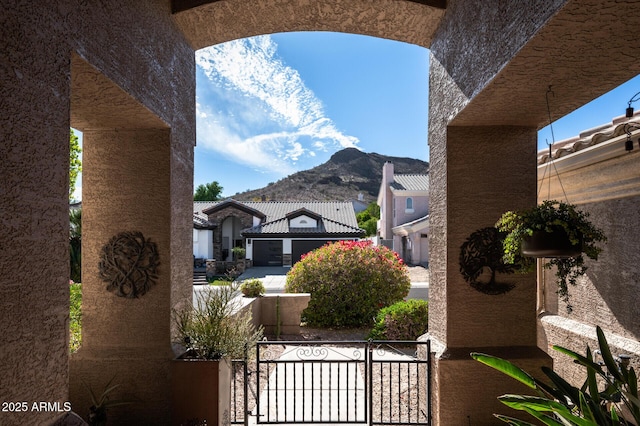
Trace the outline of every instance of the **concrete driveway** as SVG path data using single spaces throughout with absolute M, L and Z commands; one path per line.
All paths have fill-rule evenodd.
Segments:
M 267 293 L 283 293 L 286 282 L 286 275 L 291 267 L 285 267 L 267 266 L 265 267 L 254 267 L 246 269 L 244 273 L 236 279 L 240 281 L 247 279 L 254 278 L 260 279 L 265 287 Z M 412 271 L 410 267 L 410 276 L 412 279 L 410 292 L 407 298 L 428 300 L 428 294 L 429 284 L 424 271 L 417 270 Z M 420 281 L 414 280 L 415 279 L 420 279 Z

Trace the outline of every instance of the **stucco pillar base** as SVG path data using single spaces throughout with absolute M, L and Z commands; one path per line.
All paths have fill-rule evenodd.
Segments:
M 470 358 L 470 352 L 480 352 L 507 359 L 535 376 L 541 376 L 541 366 L 552 367 L 552 360 L 549 355 L 536 346 L 488 347 L 474 347 L 446 348 L 442 351 L 443 344 L 432 338 L 432 346 L 438 352 L 432 353 L 432 394 L 433 410 L 432 417 L 433 423 L 442 426 L 456 426 L 470 424 L 476 426 L 501 424 L 491 413 L 512 415 L 526 420 L 526 416 L 508 408 L 497 400 L 498 396 L 508 393 L 531 393 L 532 391 L 514 380 Z
M 98 399 L 109 382 L 113 377 L 112 385 L 120 385 L 110 395 L 114 399 L 130 401 L 131 404 L 112 408 L 107 411 L 109 424 L 129 425 L 148 424 L 167 424 L 171 414 L 167 401 L 171 399 L 169 386 L 149 386 L 155 383 L 167 383 L 169 379 L 169 368 L 173 353 L 170 348 L 160 349 L 152 353 L 150 348 L 142 355 L 139 350 L 115 349 L 105 350 L 80 351 L 71 357 L 69 367 L 70 376 L 74 378 L 70 384 L 70 399 L 73 411 L 86 419 L 92 404 L 89 386 Z M 106 377 L 104 372 L 109 372 L 110 376 Z

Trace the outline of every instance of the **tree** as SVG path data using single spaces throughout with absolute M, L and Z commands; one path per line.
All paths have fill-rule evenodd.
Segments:
M 366 231 L 367 236 L 371 236 L 376 235 L 377 229 L 377 222 L 380 218 L 380 208 L 375 202 L 371 202 L 366 209 L 356 215 L 358 226 Z
M 69 178 L 69 199 L 73 201 L 73 194 L 75 190 L 76 182 L 79 174 L 82 170 L 82 163 L 80 159 L 81 151 L 78 138 L 74 133 L 73 129 L 70 129 L 70 155 Z
M 82 213 L 81 209 L 72 209 L 69 213 L 70 225 L 69 232 L 70 254 L 70 278 L 75 282 L 81 282 L 81 237 L 82 233 L 81 230 L 82 224 L 81 213 Z
M 207 184 L 202 184 L 197 187 L 194 196 L 194 201 L 216 201 L 221 198 L 221 194 L 223 189 L 217 181 L 212 182 Z

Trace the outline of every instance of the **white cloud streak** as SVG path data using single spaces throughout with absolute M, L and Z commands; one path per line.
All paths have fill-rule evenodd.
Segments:
M 196 64 L 206 77 L 205 81 L 198 80 L 197 127 L 197 140 L 199 145 L 215 151 L 236 162 L 248 165 L 259 170 L 280 172 L 284 175 L 294 172 L 298 161 L 315 156 L 315 151 L 357 147 L 358 138 L 341 133 L 325 114 L 322 103 L 311 90 L 306 87 L 298 71 L 286 65 L 277 55 L 277 44 L 268 36 L 258 36 L 253 38 L 238 40 L 202 49 L 196 53 Z

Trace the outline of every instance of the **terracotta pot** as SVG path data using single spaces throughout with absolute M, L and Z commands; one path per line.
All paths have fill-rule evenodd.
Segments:
M 220 360 L 176 359 L 171 362 L 172 386 L 172 425 L 182 425 L 193 419 L 206 420 L 208 425 L 212 426 L 221 425 L 228 423 L 231 407 L 230 403 L 231 391 L 231 369 L 230 362 L 226 360 Z
M 554 232 L 535 231 L 532 236 L 523 239 L 521 247 L 521 251 L 524 256 L 539 258 L 566 258 L 578 256 L 582 251 L 582 243 L 572 244 L 563 228 L 559 227 L 554 227 Z

